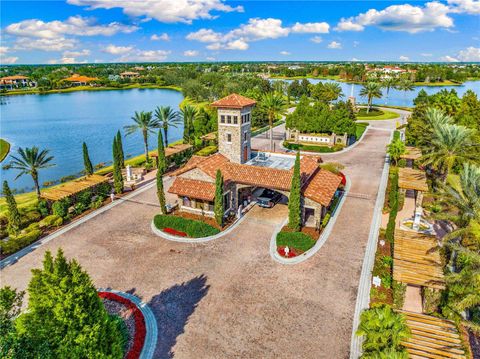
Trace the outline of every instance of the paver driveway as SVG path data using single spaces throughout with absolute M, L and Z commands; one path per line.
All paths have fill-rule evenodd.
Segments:
M 324 159 L 343 162 L 352 182 L 352 195 L 347 198 L 330 238 L 314 257 L 296 266 L 280 265 L 269 257 L 269 241 L 274 228 L 287 214 L 287 209 L 279 204 L 270 210 L 255 208 L 238 228 L 224 238 L 203 244 L 186 244 L 169 242 L 153 235 L 150 230 L 150 221 L 158 208 L 141 202 L 155 202 L 155 192 L 153 188 L 137 196 L 134 202 L 123 203 L 55 239 L 2 270 L 2 283 L 24 289 L 30 278 L 30 269 L 40 266 L 44 252 L 62 247 L 68 257 L 75 257 L 89 273 L 98 287 L 109 287 L 124 291 L 132 291 L 151 305 L 159 323 L 159 334 L 156 357 L 199 358 L 348 358 L 353 315 L 360 272 L 369 230 L 375 198 L 384 161 L 385 149 L 390 134 L 384 130 L 370 129 L 356 149 Z

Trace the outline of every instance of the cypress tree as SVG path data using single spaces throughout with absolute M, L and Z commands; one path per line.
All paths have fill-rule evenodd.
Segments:
M 92 175 L 93 173 L 93 168 L 89 155 L 87 146 L 85 142 L 83 142 L 83 156 L 85 172 L 86 175 Z
M 223 225 L 224 204 L 223 187 L 223 177 L 221 172 L 218 168 L 216 175 L 216 181 L 215 183 L 216 187 L 215 191 L 214 208 L 214 213 L 216 221 L 219 226 Z
M 165 155 L 162 132 L 159 128 L 158 135 L 158 167 L 156 176 L 157 194 L 158 199 L 162 214 L 166 214 L 166 209 L 165 205 L 166 203 L 164 190 L 163 183 L 163 175 L 166 169 Z
M 124 154 L 123 147 L 122 138 L 120 130 L 118 130 L 117 135 L 117 139 L 118 155 L 120 162 L 120 164 L 121 168 L 125 168 Z
M 7 218 L 8 221 L 7 230 L 9 234 L 14 235 L 18 234 L 21 224 L 21 219 L 20 214 L 18 210 L 16 201 L 8 185 L 8 181 L 3 181 L 3 195 L 5 196 L 8 207 Z
M 119 151 L 118 147 L 117 138 L 118 137 L 114 136 L 113 145 L 113 172 L 114 184 L 115 192 L 120 195 L 123 191 L 124 184 L 123 182 L 123 178 L 121 170 L 121 166 L 118 153 Z
M 297 153 L 294 166 L 294 170 L 292 178 L 290 194 L 289 202 L 288 206 L 289 212 L 289 221 L 288 225 L 292 230 L 299 231 L 301 226 L 301 203 L 300 168 L 300 155 L 298 151 Z

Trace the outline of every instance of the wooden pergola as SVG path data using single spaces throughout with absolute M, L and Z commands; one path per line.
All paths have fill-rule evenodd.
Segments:
M 414 169 L 410 168 L 399 168 L 399 175 L 398 184 L 399 188 L 407 190 L 414 190 L 422 192 L 428 191 L 428 187 L 426 179 L 426 175 L 424 171 Z
M 427 315 L 404 311 L 399 311 L 406 316 L 406 323 L 411 332 L 411 337 L 402 342 L 408 353 L 410 358 L 416 359 L 431 358 L 439 358 L 466 359 L 466 356 L 460 336 L 455 324 L 451 321 Z
M 400 156 L 400 158 L 413 161 L 418 159 L 422 157 L 422 153 L 420 149 L 416 148 L 417 147 L 406 146 L 405 149 L 406 150 L 404 154 Z
M 42 198 L 51 201 L 56 201 L 61 200 L 65 198 L 73 196 L 85 190 L 96 187 L 98 185 L 109 180 L 109 179 L 103 176 L 94 174 L 89 176 L 83 177 L 49 189 L 44 190 L 41 195 Z
M 165 148 L 165 157 L 169 157 L 186 151 L 192 148 L 193 146 L 189 144 L 178 144 L 176 145 L 170 146 Z M 150 157 L 155 158 L 159 157 L 158 156 L 157 152 L 153 152 L 155 153 L 150 154 Z
M 437 241 L 435 236 L 397 229 L 395 232 L 394 247 L 394 252 L 393 275 L 394 280 L 407 284 L 422 286 L 438 289 L 445 289 L 445 284 L 443 270 L 443 266 L 439 252 L 437 248 Z

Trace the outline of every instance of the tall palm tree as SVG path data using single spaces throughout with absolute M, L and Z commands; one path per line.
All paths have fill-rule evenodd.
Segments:
M 173 110 L 170 106 L 162 106 L 155 109 L 155 117 L 158 121 L 160 128 L 163 128 L 164 135 L 165 147 L 168 147 L 168 129 L 171 127 L 177 127 L 181 123 L 181 119 L 179 117 L 177 112 Z
M 386 77 L 382 82 L 382 87 L 386 89 L 386 103 L 388 103 L 388 98 L 390 89 L 395 88 L 398 82 L 398 79 L 395 77 Z
M 415 90 L 414 89 L 414 85 L 413 82 L 408 79 L 404 78 L 401 78 L 398 82 L 396 86 L 397 89 L 401 91 L 404 91 L 404 95 L 406 95 L 406 92 Z
M 189 105 L 185 105 L 180 111 L 180 117 L 183 121 L 184 125 L 184 131 L 183 138 L 185 143 L 191 143 L 194 138 L 194 122 L 198 114 L 198 113 L 197 109 L 193 106 Z
M 331 82 L 325 82 L 323 85 L 323 94 L 326 101 L 329 102 L 334 101 L 344 96 L 341 86 L 337 83 Z
M 423 118 L 424 121 L 419 124 L 419 128 L 418 132 L 421 136 L 419 140 L 420 144 L 424 146 L 429 147 L 435 129 L 442 125 L 454 123 L 451 117 L 447 115 L 441 110 L 433 107 L 430 107 L 425 110 L 425 114 Z
M 391 158 L 396 166 L 401 156 L 405 153 L 406 149 L 405 143 L 399 138 L 397 138 L 397 139 L 391 142 L 387 147 L 387 153 L 389 154 L 390 160 Z
M 54 166 L 54 164 L 50 163 L 54 157 L 48 155 L 50 150 L 41 150 L 40 152 L 38 147 L 35 146 L 31 148 L 18 149 L 18 156 L 11 155 L 12 159 L 7 168 L 11 168 L 19 170 L 20 172 L 15 179 L 20 177 L 25 174 L 29 174 L 32 178 L 34 183 L 36 193 L 38 198 L 40 197 L 40 191 L 38 173 L 40 169 L 48 168 Z
M 443 124 L 434 128 L 433 135 L 429 145 L 424 148 L 424 154 L 420 160 L 426 165 L 430 165 L 441 173 L 445 182 L 447 177 L 454 165 L 466 162 L 478 160 L 478 154 L 473 150 L 472 143 L 472 137 L 474 131 L 463 126 L 452 124 Z
M 287 109 L 287 105 L 282 94 L 274 92 L 270 92 L 263 95 L 261 99 L 261 105 L 267 113 L 270 129 L 270 150 L 274 151 L 273 150 L 273 124 L 278 117 L 284 115 Z
M 363 85 L 363 86 L 359 93 L 361 97 L 366 97 L 368 101 L 367 114 L 370 111 L 373 99 L 376 98 L 381 98 L 383 94 L 382 95 L 381 87 L 380 83 L 376 82 L 368 82 Z
M 141 131 L 143 137 L 144 143 L 145 154 L 146 162 L 149 163 L 148 146 L 148 135 L 151 133 L 155 133 L 154 129 L 159 128 L 159 124 L 158 120 L 152 117 L 152 112 L 146 112 L 143 111 L 139 112 L 135 112 L 134 116 L 131 118 L 135 124 L 131 125 L 124 126 L 126 136 L 134 133 L 138 131 Z

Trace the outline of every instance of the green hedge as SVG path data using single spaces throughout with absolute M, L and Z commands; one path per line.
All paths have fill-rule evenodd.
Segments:
M 40 236 L 42 232 L 38 229 L 33 229 L 33 230 L 15 237 L 11 237 L 6 241 L 0 241 L 0 247 L 1 253 L 6 255 L 11 254 L 27 246 L 37 240 Z
M 358 117 L 374 117 L 379 116 L 384 114 L 385 113 L 381 110 L 373 108 L 367 113 L 367 109 L 365 108 L 363 108 L 359 110 L 357 114 Z
M 284 141 L 283 146 L 289 149 L 294 150 L 299 150 L 311 152 L 326 153 L 336 152 L 339 151 L 345 147 L 342 145 L 335 145 L 332 147 L 316 145 L 307 145 L 295 143 L 287 142 L 289 141 Z
M 316 241 L 306 234 L 299 232 L 284 232 L 282 231 L 277 234 L 276 240 L 277 246 L 287 246 L 290 248 L 294 248 L 305 252 L 311 248 L 315 245 Z
M 174 229 L 178 231 L 185 232 L 189 237 L 193 238 L 197 238 L 211 236 L 219 233 L 220 231 L 216 228 L 210 225 L 203 222 L 172 215 L 156 215 L 154 218 L 154 223 L 156 227 L 161 230 L 165 228 L 170 228 Z
M 201 156 L 208 156 L 217 152 L 218 151 L 218 147 L 214 145 L 215 146 L 209 146 L 205 147 L 197 152 L 196 151 L 196 155 Z
M 388 193 L 389 205 L 390 208 L 389 219 L 386 230 L 386 240 L 393 244 L 394 238 L 394 234 L 396 222 L 396 219 L 398 211 L 398 195 L 399 197 L 398 188 L 398 169 L 392 168 L 390 172 L 389 178 L 390 184 L 390 192 Z
M 355 136 L 357 141 L 359 140 L 365 131 L 368 126 L 368 123 L 356 123 L 356 131 Z

